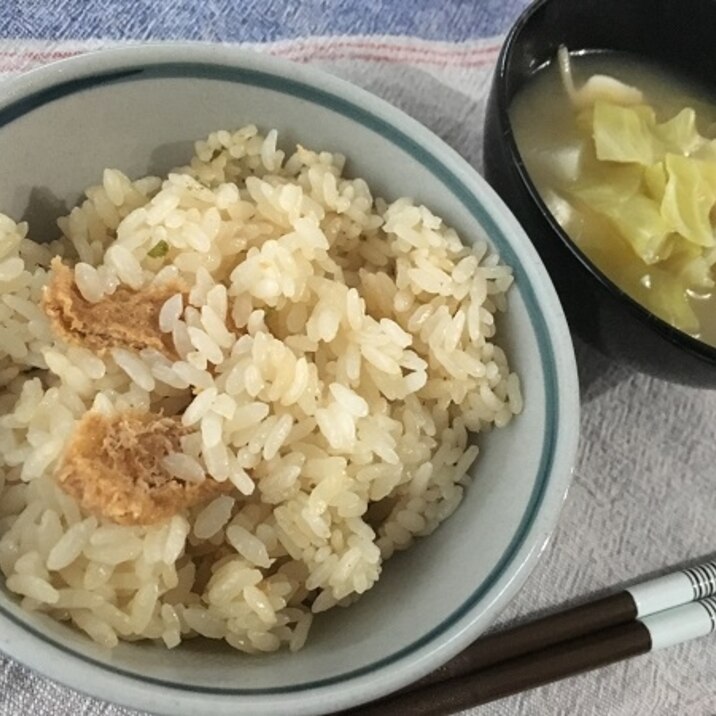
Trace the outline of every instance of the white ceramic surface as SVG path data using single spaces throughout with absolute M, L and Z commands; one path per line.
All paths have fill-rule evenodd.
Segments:
M 388 562 L 378 585 L 350 609 L 330 611 L 317 619 L 305 650 L 255 658 L 197 640 L 172 651 L 148 644 L 125 644 L 110 653 L 92 645 L 85 637 L 52 620 L 25 613 L 0 589 L 0 650 L 44 674 L 100 698 L 163 714 L 310 714 L 345 708 L 392 691 L 431 671 L 473 641 L 490 623 L 525 581 L 555 524 L 569 481 L 578 438 L 578 387 L 572 346 L 562 311 L 543 266 L 524 232 L 490 188 L 461 158 L 425 128 L 372 95 L 313 69 L 219 46 L 177 45 L 113 50 L 60 62 L 6 83 L 0 94 L 0 211 L 31 221 L 31 234 L 38 239 L 51 235 L 53 219 L 76 201 L 83 187 L 97 182 L 103 167 L 114 166 L 132 175 L 165 171 L 188 160 L 192 141 L 215 129 L 253 122 L 265 128 L 278 127 L 283 145 L 295 142 L 348 155 L 348 173 L 366 178 L 373 190 L 389 199 L 411 194 L 453 225 L 466 241 L 485 235 L 515 269 L 518 284 L 510 291 L 509 312 L 500 321 L 501 340 L 522 378 L 527 410 L 506 429 L 482 436 L 475 480 L 458 511 L 431 536 Z

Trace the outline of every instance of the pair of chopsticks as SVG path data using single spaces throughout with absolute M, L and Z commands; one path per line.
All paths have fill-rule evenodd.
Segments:
M 617 593 L 478 640 L 444 666 L 402 691 L 344 713 L 359 716 L 407 715 L 414 716 L 442 716 L 655 650 L 707 635 L 716 629 L 716 570 L 716 562 L 709 562 L 647 581 Z

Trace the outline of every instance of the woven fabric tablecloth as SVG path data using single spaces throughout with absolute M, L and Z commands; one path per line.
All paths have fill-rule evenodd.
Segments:
M 316 65 L 352 81 L 395 104 L 436 132 L 479 170 L 481 163 L 482 124 L 486 94 L 503 35 L 525 4 L 525 0 L 343 0 L 331 3 L 320 0 L 244 0 L 4 0 L 0 5 L 0 78 L 76 53 L 128 41 L 186 39 L 247 44 L 264 52 Z M 581 443 L 575 479 L 553 540 L 527 584 L 497 623 L 509 623 L 713 553 L 716 542 L 716 393 L 673 386 L 619 367 L 577 343 L 583 406 Z M 706 716 L 716 714 L 716 652 L 712 637 L 630 661 L 467 712 L 479 715 L 579 716 Z M 129 715 L 127 710 L 88 698 L 40 677 L 0 654 L 0 716 Z

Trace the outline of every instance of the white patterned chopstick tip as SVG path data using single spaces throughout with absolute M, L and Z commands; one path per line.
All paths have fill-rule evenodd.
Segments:
M 641 620 L 650 632 L 652 647 L 652 651 L 695 639 L 709 634 L 716 630 L 716 597 L 708 597 L 702 600 L 689 603 L 648 616 Z
M 709 597 L 716 594 L 716 562 L 712 561 L 657 578 L 632 587 L 627 590 L 633 598 L 637 609 L 637 617 L 641 618 L 673 607 Z

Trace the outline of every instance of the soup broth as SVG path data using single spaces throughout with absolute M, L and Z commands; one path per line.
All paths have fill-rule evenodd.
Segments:
M 595 147 L 595 109 L 580 110 L 569 97 L 556 61 L 541 69 L 516 97 L 510 111 L 516 141 L 530 177 L 553 215 L 573 240 L 604 273 L 642 305 L 676 327 L 712 345 L 716 345 L 716 292 L 714 288 L 716 248 L 706 246 L 694 247 L 676 233 L 665 235 L 653 255 L 635 252 L 634 243 L 660 200 L 652 190 L 661 181 L 661 197 L 664 191 L 664 167 L 682 160 L 662 152 L 662 167 L 619 161 L 599 161 Z M 621 53 L 597 53 L 571 56 L 572 75 L 578 88 L 595 74 L 610 76 L 642 92 L 643 99 L 634 105 L 638 113 L 651 114 L 651 122 L 665 123 L 691 107 L 695 112 L 695 128 L 700 136 L 699 166 L 713 164 L 713 191 L 716 198 L 716 141 L 716 104 L 702 87 L 633 56 Z M 615 221 L 614 212 L 600 210 L 599 201 L 614 201 L 622 212 Z M 690 265 L 678 251 L 685 243 L 687 252 L 699 252 L 698 262 Z M 640 193 L 647 199 L 627 205 L 619 203 L 630 194 Z M 635 238 L 632 242 L 625 240 L 625 234 Z M 708 227 L 713 234 L 713 219 Z

